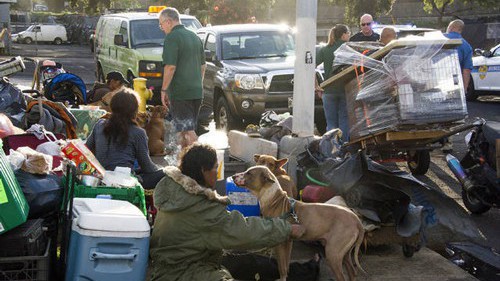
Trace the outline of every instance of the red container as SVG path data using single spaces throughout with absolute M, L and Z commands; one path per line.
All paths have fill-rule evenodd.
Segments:
M 327 187 L 318 185 L 307 185 L 301 192 L 301 198 L 303 202 L 319 203 L 323 203 L 327 201 L 336 195 L 332 188 Z

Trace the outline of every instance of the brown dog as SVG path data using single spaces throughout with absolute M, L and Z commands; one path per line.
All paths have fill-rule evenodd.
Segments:
M 249 189 L 259 200 L 262 215 L 266 217 L 277 217 L 287 214 L 297 217 L 297 221 L 305 228 L 305 233 L 298 239 L 303 240 L 320 240 L 325 248 L 326 259 L 335 276 L 335 281 L 345 281 L 342 265 L 346 266 L 349 280 L 355 280 L 356 273 L 352 261 L 352 254 L 357 267 L 361 269 L 358 258 L 359 249 L 364 237 L 364 230 L 360 220 L 353 212 L 344 207 L 317 203 L 305 203 L 293 200 L 289 200 L 286 194 L 281 188 L 278 181 L 271 171 L 266 166 L 254 166 L 244 172 L 234 175 L 233 179 L 236 185 Z M 275 247 L 280 275 L 280 280 L 286 280 L 290 259 L 292 242 L 291 240 Z
M 286 192 L 288 196 L 293 198 L 297 198 L 298 193 L 297 188 L 290 176 L 288 175 L 283 167 L 289 160 L 285 158 L 279 160 L 274 157 L 270 155 L 264 155 L 254 154 L 254 160 L 257 165 L 267 166 L 276 177 L 282 189 Z
M 150 155 L 155 156 L 160 156 L 165 155 L 165 145 L 164 140 L 165 130 L 164 119 L 167 114 L 167 108 L 163 106 L 159 105 L 152 108 L 151 113 L 151 117 L 145 128 L 148 138 L 148 143 L 149 151 Z

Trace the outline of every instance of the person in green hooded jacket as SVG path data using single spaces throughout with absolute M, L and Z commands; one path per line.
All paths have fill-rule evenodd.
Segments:
M 229 202 L 227 197 L 218 195 L 214 189 L 217 177 L 217 158 L 215 149 L 207 145 L 194 144 L 183 151 L 179 168 L 171 166 L 164 168 L 166 176 L 159 182 L 154 191 L 154 199 L 155 205 L 158 210 L 150 243 L 150 253 L 152 260 L 152 281 L 165 281 L 169 280 L 186 281 L 208 281 L 233 280 L 231 273 L 221 265 L 222 249 L 246 250 L 274 246 L 294 237 L 298 237 L 304 229 L 299 225 L 293 225 L 281 218 L 266 219 L 258 217 L 245 217 L 238 211 L 227 212 L 226 207 Z

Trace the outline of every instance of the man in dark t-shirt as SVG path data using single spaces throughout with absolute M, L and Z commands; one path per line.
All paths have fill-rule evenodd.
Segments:
M 179 17 L 179 12 L 174 8 L 166 8 L 160 12 L 159 21 L 160 28 L 166 33 L 162 55 L 164 68 L 161 96 L 162 104 L 169 108 L 177 134 L 178 142 L 182 148 L 186 147 L 193 143 L 197 140 L 196 129 L 199 110 L 202 99 L 202 82 L 205 70 L 205 58 L 202 43 L 198 36 L 181 24 Z
M 350 39 L 351 42 L 373 41 L 375 42 L 379 40 L 380 38 L 379 34 L 376 33 L 372 31 L 373 20 L 372 16 L 369 14 L 364 14 L 360 19 L 360 23 L 361 31 L 353 35 Z

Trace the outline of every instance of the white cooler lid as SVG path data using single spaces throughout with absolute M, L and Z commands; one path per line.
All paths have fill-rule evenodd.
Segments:
M 135 206 L 129 202 L 118 200 L 87 198 L 74 198 L 73 209 L 73 230 L 77 231 L 84 235 L 97 236 L 141 237 L 148 237 L 150 232 L 150 227 L 144 214 Z

